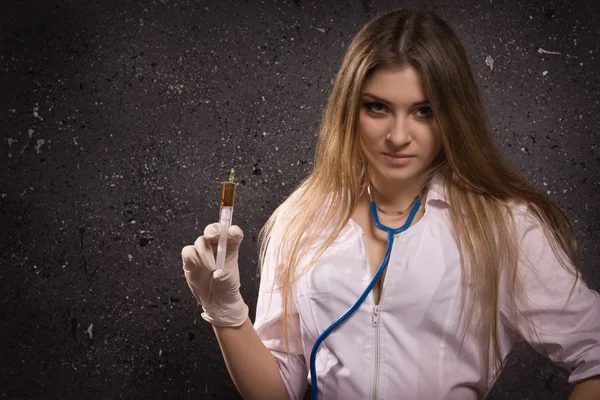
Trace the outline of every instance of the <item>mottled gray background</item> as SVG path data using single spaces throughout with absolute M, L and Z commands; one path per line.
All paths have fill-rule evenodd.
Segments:
M 253 310 L 256 299 L 256 234 L 269 215 L 310 170 L 319 120 L 337 67 L 353 34 L 376 13 L 399 6 L 434 10 L 455 29 L 467 50 L 501 151 L 538 188 L 549 193 L 567 212 L 579 237 L 582 254 L 580 267 L 595 284 L 600 283 L 599 216 L 597 205 L 599 188 L 599 4 L 594 1 L 326 1 L 219 1 L 157 0 L 141 2 L 101 1 L 22 1 L 4 1 L 0 10 L 0 166 L 2 171 L 0 207 L 0 395 L 12 399 L 59 399 L 238 398 L 226 370 L 210 326 L 203 321 L 182 275 L 180 251 L 217 218 L 220 183 L 234 165 L 240 179 L 235 220 L 247 233 L 240 255 L 243 294 Z M 566 399 L 570 388 L 562 371 L 526 347 L 516 351 L 491 399 Z

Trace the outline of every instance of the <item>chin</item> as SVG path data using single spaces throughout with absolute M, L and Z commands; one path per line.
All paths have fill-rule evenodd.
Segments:
M 386 166 L 378 168 L 377 167 L 377 171 L 380 176 L 386 180 L 391 181 L 406 181 L 415 179 L 422 175 L 422 171 L 412 168 L 408 166 L 402 167 L 393 167 Z

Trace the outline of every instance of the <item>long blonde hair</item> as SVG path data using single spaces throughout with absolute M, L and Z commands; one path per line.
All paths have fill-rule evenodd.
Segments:
M 530 206 L 547 231 L 557 254 L 565 255 L 571 265 L 576 265 L 578 255 L 574 233 L 564 213 L 545 195 L 536 191 L 504 160 L 496 148 L 487 124 L 483 105 L 464 50 L 456 35 L 446 23 L 433 13 L 408 10 L 396 10 L 378 16 L 361 29 L 350 44 L 334 83 L 321 124 L 314 167 L 310 174 L 274 212 L 260 232 L 259 265 L 262 265 L 273 228 L 276 224 L 285 244 L 279 248 L 277 276 L 285 299 L 282 310 L 285 342 L 289 343 L 286 316 L 289 312 L 292 288 L 297 279 L 313 265 L 346 225 L 368 180 L 367 164 L 356 129 L 360 100 L 365 80 L 377 67 L 386 65 L 411 66 L 420 73 L 441 137 L 442 151 L 435 169 L 445 178 L 449 212 L 461 256 L 463 300 L 461 310 L 465 328 L 477 317 L 487 333 L 487 348 L 482 350 L 486 368 L 484 382 L 488 383 L 488 368 L 491 349 L 497 368 L 502 367 L 497 325 L 499 280 L 502 272 L 508 277 L 509 295 L 514 299 L 520 288 L 517 273 L 518 244 L 510 216 L 509 203 L 515 201 Z M 302 270 L 297 267 L 310 248 L 317 250 Z M 473 295 L 466 301 L 466 283 L 476 284 Z M 306 232 L 325 232 L 326 227 L 332 230 L 326 235 L 305 235 Z M 576 268 L 570 268 L 577 278 L 579 274 Z

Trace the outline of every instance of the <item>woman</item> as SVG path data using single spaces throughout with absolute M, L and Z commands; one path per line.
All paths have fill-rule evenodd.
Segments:
M 484 109 L 464 51 L 453 31 L 433 13 L 397 10 L 376 17 L 359 32 L 350 45 L 335 82 L 322 123 L 314 168 L 310 175 L 273 214 L 261 232 L 261 282 L 254 327 L 248 319 L 248 308 L 239 294 L 238 249 L 243 235 L 238 226 L 231 227 L 226 268 L 214 271 L 214 254 L 220 226 L 210 224 L 194 244 L 183 249 L 185 276 L 196 299 L 203 305 L 203 318 L 212 323 L 232 379 L 244 399 L 302 399 L 310 382 L 323 399 L 483 399 L 502 369 L 503 363 L 517 341 L 525 340 L 538 351 L 570 371 L 569 381 L 577 384 L 572 399 L 597 399 L 600 393 L 600 296 L 583 282 L 576 267 L 577 252 L 574 234 L 563 212 L 546 196 L 536 191 L 500 157 L 485 121 Z M 355 303 L 352 313 L 333 330 L 329 327 Z M 390 234 L 374 223 L 398 229 Z

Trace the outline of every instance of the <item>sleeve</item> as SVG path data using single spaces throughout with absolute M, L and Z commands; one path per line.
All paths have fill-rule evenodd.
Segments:
M 266 253 L 261 274 L 254 327 L 259 337 L 277 360 L 282 378 L 291 400 L 302 400 L 308 388 L 307 369 L 301 343 L 299 317 L 295 301 L 291 302 L 290 314 L 287 316 L 289 352 L 287 351 L 283 337 L 282 314 L 282 305 L 283 301 L 281 287 L 276 284 L 276 269 L 277 263 L 275 259 L 276 247 L 272 244 L 275 240 L 270 240 Z
M 518 262 L 518 278 L 522 285 L 522 291 L 518 292 L 513 304 L 517 307 L 503 307 L 504 318 L 519 335 L 537 351 L 570 372 L 569 382 L 574 383 L 593 376 L 600 375 L 600 295 L 589 287 L 580 279 L 576 279 L 573 266 L 565 256 L 567 269 L 560 262 L 553 249 L 540 221 L 531 214 L 527 214 L 523 217 L 515 218 L 520 250 Z

